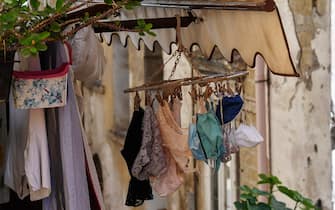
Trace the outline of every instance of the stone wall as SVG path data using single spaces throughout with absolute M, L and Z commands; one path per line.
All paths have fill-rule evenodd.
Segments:
M 295 188 L 305 195 L 310 197 L 315 201 L 319 199 L 324 209 L 331 209 L 331 145 L 329 127 L 330 115 L 330 21 L 329 0 L 297 0 L 281 1 L 277 1 L 283 21 L 294 58 L 301 76 L 300 78 L 290 78 L 271 75 L 270 121 L 271 137 L 272 170 L 273 174 L 278 176 L 290 187 Z M 297 35 L 298 41 L 293 38 Z

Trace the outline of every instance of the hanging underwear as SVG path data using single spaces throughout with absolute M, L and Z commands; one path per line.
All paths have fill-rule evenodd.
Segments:
M 166 171 L 167 167 L 167 161 L 165 153 L 163 150 L 162 143 L 161 135 L 157 119 L 151 106 L 147 106 L 145 110 L 143 122 L 143 137 L 141 147 L 132 167 L 132 175 L 141 180 L 149 179 L 149 176 L 158 176 Z
M 179 169 L 178 168 L 176 162 L 173 158 L 169 151 L 166 148 L 165 152 L 167 159 L 168 168 L 167 169 L 164 173 L 157 177 L 151 177 L 152 186 L 155 191 L 156 192 L 157 192 L 159 196 L 167 196 L 174 192 L 182 185 L 184 181 Z
M 152 189 L 149 180 L 145 180 L 143 181 L 139 180 L 132 175 L 131 170 L 142 143 L 142 126 L 144 111 L 141 107 L 138 111 L 134 111 L 133 116 L 128 129 L 126 137 L 124 146 L 121 153 L 127 164 L 128 170 L 131 177 L 129 185 L 128 190 L 126 201 L 126 206 L 139 206 L 143 204 L 144 200 L 153 200 Z
M 157 112 L 157 118 L 158 120 L 163 142 L 163 146 L 168 149 L 175 160 L 177 164 L 183 172 L 187 173 L 188 172 L 193 172 L 194 170 L 191 165 L 192 155 L 188 145 L 188 130 L 180 128 L 174 119 L 169 107 L 168 103 L 164 100 L 164 105 L 160 106 Z

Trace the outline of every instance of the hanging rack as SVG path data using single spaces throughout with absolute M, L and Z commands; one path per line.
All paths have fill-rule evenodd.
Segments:
M 140 91 L 155 90 L 160 90 L 169 87 L 177 87 L 184 86 L 214 82 L 226 80 L 229 80 L 243 77 L 249 74 L 249 72 L 247 71 L 239 71 L 237 72 L 231 73 L 229 74 L 225 73 L 212 75 L 208 76 L 192 77 L 174 80 L 164 80 L 160 82 L 157 82 L 148 84 L 144 84 L 140 86 L 135 87 L 124 90 L 124 93 L 128 93 Z
M 124 90 L 124 93 L 136 92 L 140 91 L 151 90 L 159 90 L 172 88 L 191 85 L 200 84 L 204 84 L 212 82 L 227 80 L 238 78 L 245 76 L 250 72 L 246 71 L 240 71 L 232 73 L 224 73 L 206 76 L 193 77 L 171 80 L 172 77 L 176 69 L 176 65 L 178 64 L 180 57 L 181 53 L 185 51 L 182 41 L 181 34 L 181 18 L 178 14 L 176 17 L 176 39 L 178 47 L 177 51 L 175 51 L 179 53 L 179 58 L 177 57 L 173 68 L 168 80 L 163 80 L 163 81 L 147 83 L 137 87 L 131 88 Z

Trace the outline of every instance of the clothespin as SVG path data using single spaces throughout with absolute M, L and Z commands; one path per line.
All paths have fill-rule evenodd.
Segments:
M 137 91 L 136 92 L 134 99 L 134 109 L 135 111 L 139 111 L 139 109 L 141 101 L 140 97 Z
M 179 86 L 175 88 L 173 92 L 174 97 L 176 97 L 180 100 L 182 100 L 182 90 L 181 86 Z
M 229 81 L 227 83 L 227 89 L 228 93 L 230 96 L 234 95 L 234 91 L 231 89 Z
M 155 96 L 157 100 L 160 104 L 162 107 L 164 105 L 164 101 L 162 97 L 158 91 Z
M 213 91 L 213 90 L 208 84 L 204 93 L 204 98 L 206 101 L 209 97 L 210 99 L 210 96 L 212 95 Z
M 198 99 L 198 95 L 196 90 L 194 86 L 192 86 L 191 92 L 188 92 L 191 97 L 193 104 L 197 104 L 196 103 Z

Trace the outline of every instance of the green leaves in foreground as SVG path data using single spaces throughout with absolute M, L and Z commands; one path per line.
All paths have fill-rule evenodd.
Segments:
M 285 195 L 293 201 L 295 202 L 294 210 L 298 208 L 306 210 L 311 210 L 316 208 L 313 204 L 312 200 L 301 195 L 298 191 L 290 189 L 282 184 L 278 177 L 270 175 L 259 174 L 260 181 L 256 184 L 265 184 L 269 186 L 270 192 L 263 191 L 256 188 L 251 188 L 247 186 L 241 186 L 240 188 L 241 192 L 240 197 L 240 201 L 236 201 L 234 204 L 237 210 L 292 210 L 292 208 L 289 208 L 286 203 L 277 200 L 272 192 L 277 191 Z M 259 200 L 260 196 L 267 199 L 267 204 Z
M 39 51 L 43 51 L 47 50 L 47 45 L 46 47 L 45 40 L 50 36 L 50 32 L 44 31 L 45 32 L 38 33 L 34 33 L 30 34 L 26 37 L 20 40 L 20 44 L 24 47 L 21 49 L 21 53 L 24 57 L 28 57 L 31 55 L 36 55 Z
M 42 4 L 40 0 L 0 0 L 1 4 L 0 21 L 0 51 L 12 51 L 19 50 L 25 56 L 36 55 L 39 51 L 43 51 L 47 50 L 46 42 L 51 41 L 60 40 L 69 37 L 64 37 L 61 32 L 69 22 L 65 17 L 70 10 L 75 8 L 76 4 L 76 1 L 59 0 L 55 0 L 55 4 L 51 5 L 47 4 L 46 5 Z M 140 5 L 141 0 L 103 0 L 108 4 L 118 4 L 118 8 L 133 9 Z M 76 20 L 79 25 L 85 26 L 95 22 L 100 18 L 104 18 L 100 14 L 90 15 L 87 12 Z M 136 29 L 141 35 L 148 34 L 154 36 L 156 35 L 151 31 L 152 27 L 152 24 L 146 24 L 143 20 L 138 22 Z M 119 14 L 120 10 L 115 10 L 111 16 Z M 77 31 L 73 29 L 73 30 L 73 34 Z M 91 1 L 83 1 L 88 3 Z
M 142 19 L 138 19 L 140 20 L 137 20 L 137 27 L 136 25 L 135 29 L 138 30 L 140 35 L 142 36 L 146 35 L 144 34 L 146 33 L 152 36 L 156 36 L 157 35 L 153 32 L 151 30 L 153 26 L 151 23 L 144 23 L 146 22 Z

